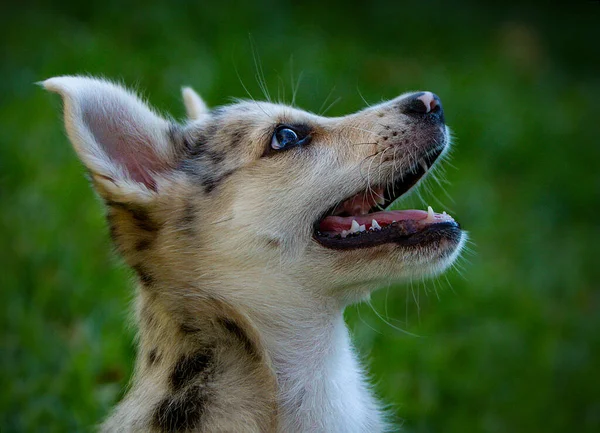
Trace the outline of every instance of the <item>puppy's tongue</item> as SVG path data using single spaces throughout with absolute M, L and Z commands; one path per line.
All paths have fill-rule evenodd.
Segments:
M 319 225 L 319 231 L 332 234 L 341 233 L 346 231 L 352 233 L 357 231 L 374 230 L 378 230 L 392 223 L 402 221 L 412 221 L 417 222 L 421 225 L 427 225 L 445 222 L 453 222 L 454 220 L 451 216 L 445 213 L 440 214 L 434 212 L 430 206 L 427 211 L 419 210 L 401 210 L 376 212 L 362 215 L 357 215 L 344 217 L 340 216 L 329 216 L 323 219 Z

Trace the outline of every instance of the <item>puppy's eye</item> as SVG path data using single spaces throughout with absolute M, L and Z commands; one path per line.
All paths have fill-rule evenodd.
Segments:
M 298 135 L 295 131 L 290 128 L 286 127 L 279 127 L 274 133 L 272 138 L 271 147 L 276 150 L 282 150 L 293 146 L 298 145 L 300 140 Z
M 279 124 L 275 129 L 272 136 L 270 145 L 264 156 L 271 154 L 275 151 L 278 152 L 310 144 L 312 137 L 312 130 L 309 125 L 301 124 L 296 124 L 292 125 L 286 124 Z
M 274 131 L 270 146 L 272 150 L 280 151 L 289 149 L 294 147 L 307 145 L 311 143 L 313 131 L 309 125 L 301 124 L 294 124 L 293 126 L 287 125 L 279 125 Z

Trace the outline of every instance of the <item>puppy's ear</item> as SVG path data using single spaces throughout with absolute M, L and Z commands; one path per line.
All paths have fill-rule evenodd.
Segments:
M 209 110 L 206 104 L 196 92 L 190 87 L 185 87 L 181 89 L 184 103 L 186 110 L 187 115 L 190 120 L 197 120 L 201 118 L 207 114 Z
M 64 116 L 67 133 L 77 153 L 90 172 L 96 187 L 101 195 L 108 200 L 136 202 L 147 202 L 159 193 L 161 184 L 174 174 L 178 161 L 182 156 L 183 146 L 175 142 L 177 126 L 167 121 L 158 115 L 134 94 L 120 86 L 104 80 L 72 76 L 63 76 L 49 79 L 41 83 L 47 90 L 60 94 L 64 102 Z

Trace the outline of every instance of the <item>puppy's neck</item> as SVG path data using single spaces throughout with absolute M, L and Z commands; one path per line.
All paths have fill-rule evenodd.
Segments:
M 342 431 L 346 432 L 383 431 L 381 415 L 364 379 L 364 374 L 353 352 L 348 332 L 343 317 L 343 308 L 336 300 L 318 299 L 308 295 L 314 292 L 295 287 L 295 296 L 276 296 L 283 291 L 273 286 L 275 281 L 257 283 L 245 282 L 241 288 L 223 284 L 218 290 L 223 294 L 240 294 L 233 302 L 227 305 L 236 311 L 234 316 L 246 318 L 235 322 L 239 327 L 238 333 L 257 347 L 247 350 L 265 353 L 259 368 L 272 371 L 276 384 L 275 398 L 277 407 L 279 431 L 293 432 L 316 431 Z M 177 353 L 192 344 L 196 337 L 189 338 L 195 332 L 204 332 L 200 329 L 201 323 L 220 321 L 212 300 L 195 299 L 190 301 L 184 314 L 189 320 L 184 326 L 183 332 L 169 331 L 168 336 L 155 334 L 164 331 L 165 327 L 155 325 L 151 330 L 145 313 L 141 315 L 141 347 L 146 349 L 146 360 L 157 355 L 152 352 L 152 341 L 160 340 L 171 346 L 167 351 Z M 163 320 L 173 323 L 181 322 L 181 310 L 174 313 L 178 318 L 163 316 Z M 147 296 L 141 296 L 143 310 L 147 304 L 156 309 Z M 200 336 L 200 341 L 207 341 L 207 336 Z M 167 374 L 173 369 L 167 368 L 163 371 Z M 200 323 L 194 316 L 202 316 Z M 210 315 L 215 315 L 215 319 L 209 320 Z M 140 358 L 140 363 L 148 362 Z M 240 359 L 241 363 L 249 360 Z
M 283 413 L 282 420 L 282 431 L 381 431 L 380 415 L 363 379 L 364 374 L 353 352 L 347 329 L 343 319 L 342 311 L 331 312 L 316 309 L 300 311 L 293 319 L 282 319 L 265 318 L 265 322 L 261 324 L 262 332 L 278 379 L 280 407 Z

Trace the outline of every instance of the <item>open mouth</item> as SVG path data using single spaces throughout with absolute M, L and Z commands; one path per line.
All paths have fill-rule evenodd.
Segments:
M 384 210 L 418 183 L 433 165 L 443 152 L 444 145 L 432 150 L 415 165 L 405 172 L 392 184 L 370 188 L 354 195 L 337 204 L 314 224 L 314 237 L 323 246 L 334 249 L 354 249 L 371 247 L 391 243 L 407 246 L 422 244 L 436 238 L 460 235 L 460 226 L 447 212 L 437 213 L 430 207 L 426 210 Z

